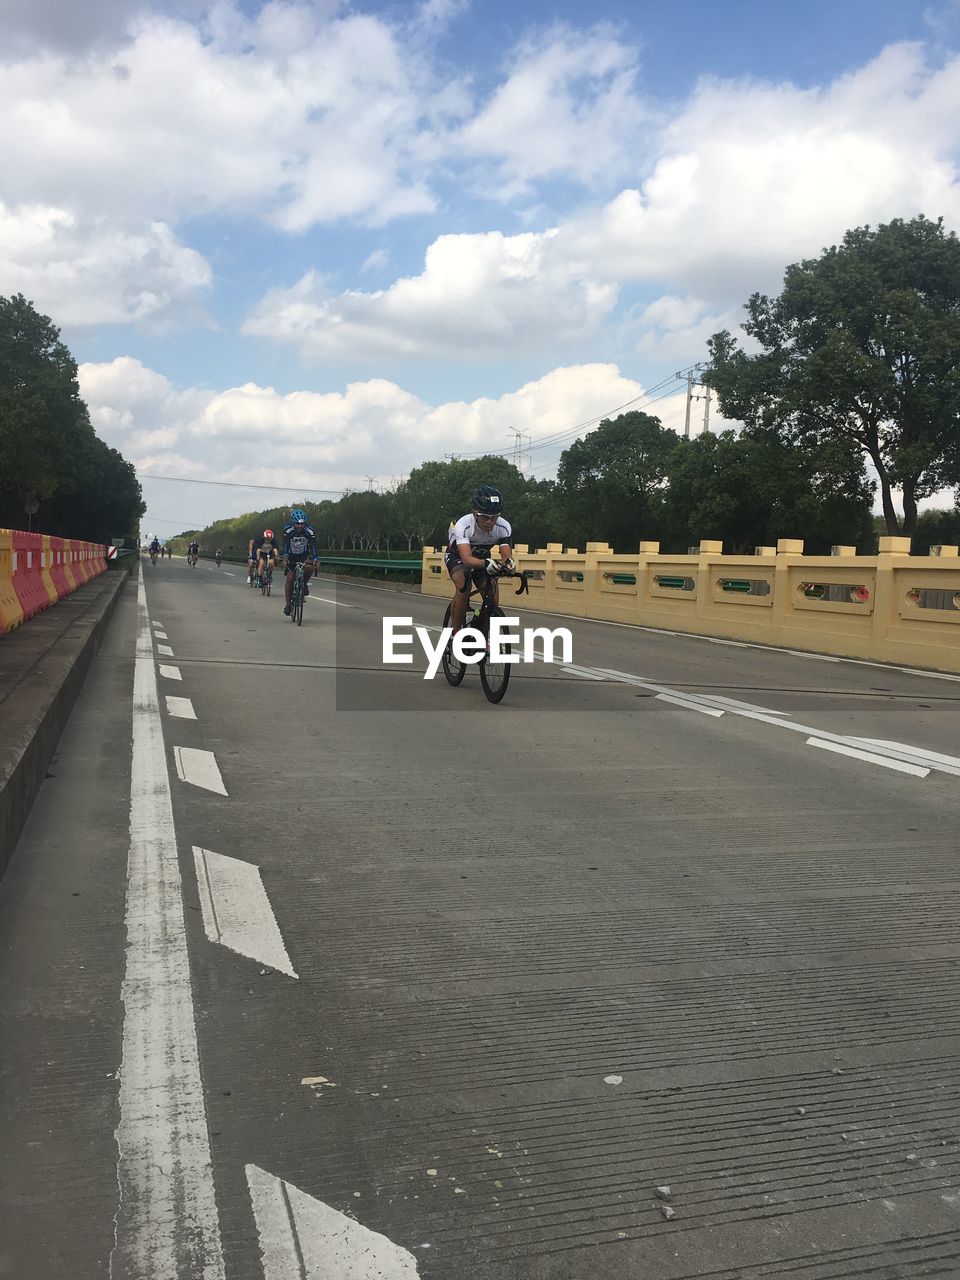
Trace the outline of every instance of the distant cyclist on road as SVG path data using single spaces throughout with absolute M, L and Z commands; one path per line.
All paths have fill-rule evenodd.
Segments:
M 263 533 L 263 541 L 257 549 L 257 565 L 256 569 L 258 578 L 262 579 L 268 567 L 272 570 L 276 570 L 279 560 L 279 553 L 274 542 L 274 532 L 267 528 Z
M 308 523 L 306 512 L 300 508 L 294 508 L 291 512 L 291 521 L 283 529 L 283 553 L 285 565 L 285 601 L 284 614 L 290 617 L 293 580 L 296 565 L 302 562 L 304 569 L 304 577 L 308 582 L 318 564 L 318 554 L 315 531 Z M 308 596 L 309 590 L 305 584 L 304 594 Z
M 456 589 L 452 603 L 450 621 L 455 633 L 463 626 L 470 592 L 462 591 L 468 575 L 476 570 L 486 570 L 493 578 L 500 569 L 512 570 L 514 566 L 511 543 L 512 534 L 511 525 L 501 516 L 502 498 L 498 490 L 488 485 L 479 485 L 472 494 L 472 511 L 457 521 L 453 527 L 445 557 L 445 564 Z M 495 547 L 499 555 L 501 564 L 493 556 Z M 498 603 L 498 592 L 495 585 L 494 603 Z
M 200 550 L 200 545 L 198 541 L 194 540 L 188 545 L 188 561 L 192 567 L 196 565 Z
M 215 558 L 218 569 L 221 565 L 223 554 L 222 547 L 217 546 L 215 553 Z
M 158 555 L 161 550 L 161 545 L 156 535 L 149 546 L 149 553 L 153 564 L 156 565 Z

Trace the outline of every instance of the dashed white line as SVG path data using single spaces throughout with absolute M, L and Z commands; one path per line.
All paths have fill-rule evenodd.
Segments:
M 170 657 L 174 656 L 174 651 L 169 645 L 157 644 L 157 653 L 161 655 Z
M 173 750 L 177 772 L 181 781 L 226 796 L 227 792 L 213 752 L 206 750 L 174 746 Z
M 163 631 L 157 630 L 155 634 L 156 639 L 165 641 L 169 638 L 167 634 Z
M 193 849 L 205 931 L 210 940 L 293 978 L 299 977 L 291 963 L 257 865 L 195 846 Z
M 139 621 L 133 695 L 130 836 L 126 906 L 127 948 L 121 998 L 124 1012 L 117 1131 L 119 1201 L 109 1265 L 110 1275 L 149 1276 L 171 1280 L 185 1275 L 223 1280 L 224 1271 L 192 1000 L 178 857 L 143 577 L 138 586 Z
M 418 1270 L 416 1258 L 405 1249 L 296 1187 L 254 1165 L 247 1165 L 246 1175 L 259 1237 L 264 1275 L 267 1280 L 378 1280 L 417 1280 Z
M 163 677 L 177 681 L 182 681 L 182 676 L 178 667 L 174 666 L 159 664 L 159 673 Z
M 165 695 L 168 714 L 175 718 L 198 720 L 190 698 Z

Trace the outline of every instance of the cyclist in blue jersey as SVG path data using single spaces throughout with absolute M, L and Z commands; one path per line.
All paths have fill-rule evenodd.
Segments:
M 290 617 L 293 580 L 296 564 L 303 563 L 304 578 L 308 581 L 318 564 L 318 554 L 315 531 L 307 521 L 307 514 L 302 508 L 293 508 L 290 521 L 283 529 L 283 542 L 282 547 L 285 566 L 285 601 L 284 614 Z M 310 594 L 308 588 L 305 584 L 304 595 Z

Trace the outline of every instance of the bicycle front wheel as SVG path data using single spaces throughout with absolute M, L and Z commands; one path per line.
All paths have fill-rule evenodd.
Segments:
M 455 687 L 461 683 L 466 673 L 466 665 L 458 660 L 455 656 L 452 649 L 452 642 L 448 642 L 441 659 L 443 670 L 448 683 Z M 450 624 L 452 605 L 448 605 L 444 615 L 442 627 L 446 629 Z
M 512 664 L 503 661 L 494 663 L 490 661 L 488 655 L 481 660 L 479 672 L 484 694 L 490 702 L 495 704 L 500 702 L 504 696 L 509 680 Z M 490 609 L 490 617 L 505 617 L 501 608 L 495 606 Z M 511 652 L 511 646 L 501 640 L 500 648 L 507 652 Z M 489 624 L 484 628 L 489 646 Z

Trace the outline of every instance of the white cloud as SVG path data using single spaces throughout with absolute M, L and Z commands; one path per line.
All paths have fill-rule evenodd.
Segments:
M 528 192 L 536 180 L 561 175 L 587 186 L 623 173 L 634 173 L 641 167 L 642 130 L 651 114 L 636 91 L 637 50 L 620 42 L 610 29 L 600 26 L 586 32 L 560 27 L 523 42 L 511 55 L 510 73 L 479 112 L 463 126 L 457 142 L 467 154 L 491 161 L 500 196 L 508 198 Z
M 684 109 L 662 132 L 657 162 L 644 185 L 625 190 L 594 215 L 571 220 L 566 250 L 590 262 L 600 278 L 666 281 L 716 302 L 743 299 L 756 288 L 776 288 L 787 262 L 818 255 L 823 246 L 838 242 L 849 227 L 924 212 L 960 226 L 960 195 L 955 160 L 960 144 L 960 57 L 936 69 L 927 65 L 919 45 L 891 46 L 874 61 L 822 90 L 799 90 L 793 86 L 704 81 Z
M 130 228 L 102 218 L 80 218 L 63 207 L 38 205 L 5 206 L 0 200 L 0 275 L 5 292 L 23 292 L 42 310 L 49 310 L 59 324 L 80 325 L 150 321 L 159 324 L 170 312 L 199 307 L 197 299 L 211 284 L 210 266 L 200 254 L 179 242 L 169 227 L 159 221 Z
M 432 207 L 433 199 L 414 167 L 411 147 L 428 127 L 421 122 L 435 87 L 432 72 L 422 58 L 406 56 L 395 31 L 380 19 L 356 13 L 335 18 L 309 6 L 268 4 L 252 22 L 227 5 L 213 10 L 206 40 L 200 28 L 154 15 L 142 15 L 131 41 L 89 52 L 82 60 L 46 52 L 0 65 L 0 109 L 6 124 L 0 142 L 0 166 L 7 200 L 60 203 L 68 190 L 73 210 L 98 215 L 112 207 L 122 216 L 167 220 L 217 211 L 266 216 L 288 231 L 346 216 L 371 219 Z
M 108 363 L 80 365 L 80 388 L 99 433 L 128 456 L 142 472 L 251 481 L 255 470 L 262 483 L 327 488 L 366 487 L 366 475 L 375 474 L 386 481 L 444 453 L 510 450 L 512 427 L 538 438 L 574 427 L 641 396 L 644 388 L 609 363 L 562 367 L 501 396 L 433 405 L 385 378 L 347 384 L 342 391 L 284 393 L 252 383 L 219 391 L 174 387 L 167 379 L 127 356 Z M 542 475 L 556 463 L 558 450 L 535 454 L 537 472 Z
M 308 273 L 294 287 L 268 292 L 244 326 L 244 333 L 295 343 L 308 354 L 326 358 L 445 354 L 474 357 L 515 353 L 540 345 L 547 333 L 554 344 L 583 338 L 594 332 L 616 303 L 617 286 L 590 278 L 575 260 L 565 260 L 551 248 L 555 231 L 505 236 L 496 231 L 480 235 L 441 236 L 428 249 L 422 274 L 397 280 L 389 289 L 366 293 L 354 290 L 334 297 L 316 273 Z
M 924 212 L 960 227 L 960 191 L 954 158 L 960 150 L 960 57 L 931 68 L 919 46 L 899 45 L 823 90 L 712 80 L 701 83 L 681 112 L 659 132 L 648 179 L 596 208 L 573 214 L 552 229 L 507 237 L 498 232 L 440 236 L 426 250 L 424 271 L 376 292 L 331 292 L 316 273 L 308 273 L 293 288 L 270 291 L 247 322 L 247 332 L 286 341 L 319 358 L 457 354 L 462 358 L 502 356 L 590 336 L 611 319 L 621 286 L 638 282 L 651 294 L 639 337 L 641 351 L 687 361 L 700 359 L 712 316 L 740 318 L 737 309 L 755 289 L 778 289 L 786 263 L 815 255 L 853 226 Z M 678 297 L 701 315 L 683 327 L 670 318 Z M 493 132 L 494 108 L 472 123 Z M 579 136 L 573 124 L 564 136 Z

